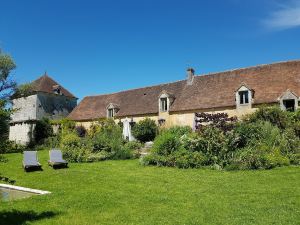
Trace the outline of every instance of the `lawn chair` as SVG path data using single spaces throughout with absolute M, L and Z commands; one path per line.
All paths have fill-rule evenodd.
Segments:
M 25 171 L 27 171 L 31 169 L 41 169 L 41 165 L 38 161 L 37 155 L 37 151 L 24 151 L 23 154 L 23 169 L 24 167 Z
M 63 159 L 61 150 L 57 149 L 53 149 L 49 151 L 49 155 L 50 159 L 48 162 L 48 164 L 54 168 L 55 167 L 66 167 L 68 166 L 68 162 L 67 161 Z

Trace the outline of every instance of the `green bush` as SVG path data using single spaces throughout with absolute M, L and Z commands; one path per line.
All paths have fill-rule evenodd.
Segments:
M 38 120 L 36 123 L 36 125 L 34 131 L 34 139 L 36 143 L 41 144 L 42 144 L 45 139 L 53 135 L 53 131 L 52 126 L 50 123 L 50 120 L 47 118 L 43 118 L 42 120 Z
M 232 163 L 236 165 L 237 168 L 244 169 L 270 169 L 278 166 L 289 165 L 291 161 L 291 163 L 297 163 L 297 155 L 300 151 L 300 141 L 292 129 L 287 129 L 282 132 L 278 127 L 273 125 L 269 122 L 255 122 L 256 132 L 257 136 L 248 142 L 245 148 L 239 149 Z
M 194 151 L 190 149 L 188 150 L 185 148 L 196 136 L 192 134 L 188 129 L 185 130 L 176 128 L 172 129 L 165 130 L 154 140 L 154 144 L 149 155 L 145 156 L 140 162 L 144 165 L 171 166 L 181 168 L 199 168 L 207 163 L 207 158 L 200 152 Z
M 280 149 L 276 148 L 270 149 L 270 147 L 264 144 L 254 147 L 246 147 L 248 148 L 242 150 L 233 164 L 237 165 L 238 170 L 239 169 L 270 169 L 279 166 L 289 165 L 289 158 L 285 157 L 280 153 Z
M 91 155 L 91 151 L 90 153 L 89 149 L 82 147 L 72 147 L 74 148 L 63 149 L 63 154 L 65 159 L 70 162 L 88 162 L 89 156 Z
M 278 107 L 274 106 L 275 107 L 262 107 L 260 108 L 248 117 L 249 121 L 252 122 L 263 121 L 267 121 L 274 125 L 275 125 L 281 129 L 284 129 L 288 127 L 289 125 L 289 112 L 284 111 L 282 110 Z
M 167 129 L 163 129 L 161 132 L 162 134 L 165 130 L 166 131 L 170 133 L 173 134 L 178 137 L 182 137 L 182 136 L 191 134 L 192 132 L 192 131 L 191 127 L 187 126 L 175 126 L 173 127 L 172 127 L 166 130 Z
M 79 137 L 74 133 L 70 133 L 65 135 L 64 135 L 61 140 L 61 148 L 65 149 L 81 147 L 82 143 L 81 142 L 81 138 Z
M 87 162 L 94 162 L 106 160 L 111 158 L 111 153 L 106 152 L 104 151 L 100 151 L 102 152 L 92 153 L 88 154 L 87 159 L 86 158 Z
M 158 128 L 155 122 L 155 121 L 152 120 L 148 118 L 145 119 L 140 121 L 132 127 L 132 133 L 135 138 L 141 142 L 146 143 L 144 142 L 152 141 L 154 140 L 157 134 L 158 130 Z
M 42 148 L 59 148 L 60 146 L 60 135 L 55 135 L 57 136 L 48 137 L 48 138 L 44 140 L 44 142 L 42 146 Z
M 73 133 L 75 130 L 76 125 L 75 121 L 70 120 L 67 118 L 65 118 L 60 121 L 61 129 L 61 133 L 63 136 L 69 133 Z
M 225 168 L 230 170 L 235 169 L 270 169 L 275 167 L 293 164 L 298 165 L 300 161 L 300 140 L 295 133 L 294 128 L 288 128 L 281 130 L 278 126 L 266 121 L 257 120 L 256 122 L 241 122 L 235 125 L 234 129 L 225 133 L 221 130 L 212 126 L 203 126 L 200 132 L 194 133 L 187 133 L 183 135 L 179 132 L 173 132 L 178 128 L 165 130 L 154 140 L 154 144 L 149 155 L 143 158 L 141 163 L 145 165 L 170 166 L 181 168 L 198 168 L 202 166 L 208 166 L 219 169 Z
M 228 151 L 227 144 L 228 143 L 227 138 L 223 132 L 223 131 L 218 128 L 207 126 L 202 129 L 200 135 L 202 137 L 198 139 L 198 142 L 199 148 L 204 155 L 205 155 L 207 159 L 207 163 L 212 165 L 216 164 L 220 166 L 224 166 L 227 163 L 229 155 L 230 155 Z
M 183 147 L 178 137 L 174 134 L 167 131 L 166 131 L 161 134 L 162 135 L 157 136 L 155 140 L 154 141 L 153 147 L 151 151 L 152 153 L 163 156 L 167 156 L 176 151 L 178 151 Z
M 132 157 L 130 158 L 139 158 L 141 154 L 140 155 L 140 151 L 143 146 L 140 142 L 136 141 L 133 141 L 125 143 L 124 148 L 128 150 L 130 153 L 131 151 L 131 155 Z
M 23 152 L 26 148 L 26 146 L 15 143 L 17 142 L 11 141 L 6 140 L 6 141 L 1 142 L 0 145 L 0 154 L 9 153 L 18 153 Z
M 105 120 L 107 121 L 103 121 L 98 132 L 97 132 L 92 136 L 94 136 L 92 140 L 93 146 L 93 152 L 99 152 L 101 151 L 112 152 L 114 153 L 120 150 L 121 150 L 123 144 L 122 129 L 112 120 Z
M 91 152 L 91 146 L 89 141 L 81 138 L 77 136 L 78 135 L 74 133 L 70 133 L 68 134 L 67 134 L 62 137 L 60 145 L 63 151 L 64 156 L 68 161 L 73 162 L 86 162 L 88 157 Z

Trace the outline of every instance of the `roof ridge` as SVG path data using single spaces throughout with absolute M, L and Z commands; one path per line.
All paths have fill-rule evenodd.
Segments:
M 211 76 L 220 75 L 226 73 L 238 71 L 250 69 L 253 69 L 263 67 L 270 66 L 274 65 L 287 63 L 300 62 L 300 60 L 289 60 L 287 61 L 282 61 L 266 64 L 260 64 L 255 66 L 243 67 L 244 68 L 231 69 L 223 71 L 218 72 L 214 72 L 203 74 L 201 74 L 195 75 L 196 78 L 201 77 L 207 76 Z M 133 88 L 131 89 L 118 91 L 109 93 L 92 95 L 88 95 L 83 98 L 96 97 L 105 96 L 110 95 L 117 94 L 125 92 L 133 91 L 143 89 L 171 84 L 182 82 L 186 80 L 187 79 L 180 79 L 182 80 L 173 81 L 159 84 L 155 85 L 151 85 L 137 88 Z
M 203 74 L 197 75 L 197 77 L 209 76 L 218 75 L 225 73 L 233 72 L 238 71 L 253 69 L 266 67 L 269 66 L 282 64 L 291 63 L 300 62 L 300 59 L 296 60 L 294 60 L 280 61 L 267 64 L 260 64 L 258 65 L 245 67 L 233 69 L 223 70 L 225 71 L 214 72 Z
M 110 95 L 117 94 L 125 92 L 133 91 L 143 89 L 154 87 L 155 87 L 171 84 L 178 83 L 184 81 L 185 81 L 185 79 L 181 79 L 183 80 L 180 80 L 169 82 L 159 84 L 155 85 L 151 85 L 138 88 L 133 88 L 131 89 L 118 91 L 104 94 L 94 95 L 88 95 L 83 98 L 90 97 L 94 97 L 105 96 Z

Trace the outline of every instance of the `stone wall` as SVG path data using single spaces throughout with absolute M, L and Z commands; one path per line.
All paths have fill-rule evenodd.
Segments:
M 208 113 L 227 113 L 230 117 L 237 116 L 239 120 L 240 119 L 244 116 L 248 114 L 250 114 L 254 112 L 258 109 L 258 107 L 248 108 L 244 108 L 244 110 L 238 109 L 234 107 L 230 107 L 226 108 L 221 108 L 213 110 L 214 109 L 200 110 L 196 110 L 184 112 L 177 112 L 169 113 L 167 112 L 159 113 L 159 115 L 148 115 L 138 116 L 128 117 L 129 119 L 133 119 L 134 122 L 138 122 L 143 119 L 147 117 L 153 120 L 158 124 L 158 120 L 160 119 L 164 119 L 165 120 L 164 127 L 169 127 L 177 125 L 182 126 L 193 126 L 195 115 L 195 113 L 203 112 Z M 76 122 L 77 127 L 78 126 L 82 125 L 83 126 L 87 129 L 89 129 L 92 124 L 97 122 L 95 121 L 84 121 L 82 122 Z M 123 121 L 125 120 L 125 116 L 124 118 L 115 118 L 115 122 L 118 123 L 120 120 Z
M 36 107 L 37 109 L 37 95 L 31 95 L 31 96 L 19 98 L 13 100 L 13 110 L 15 110 L 11 118 L 12 120 L 12 122 L 17 122 L 31 120 L 36 120 L 37 118 Z
M 33 136 L 33 131 L 35 127 L 35 125 L 34 123 L 30 123 L 23 122 L 19 123 L 13 124 L 10 126 L 9 139 L 9 140 L 14 141 L 19 144 L 25 145 L 29 143 L 32 140 Z
M 29 143 L 30 139 L 33 135 L 34 126 L 35 126 L 34 121 L 42 119 L 44 117 L 51 119 L 61 119 L 65 117 L 76 107 L 77 103 L 77 99 L 59 95 L 43 93 L 39 93 L 26 97 L 19 98 L 13 100 L 13 108 L 15 111 L 12 116 L 9 135 L 9 139 L 16 142 L 21 144 L 25 144 Z

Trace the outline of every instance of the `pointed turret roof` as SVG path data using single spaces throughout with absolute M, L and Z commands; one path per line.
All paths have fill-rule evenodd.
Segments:
M 58 87 L 60 87 L 60 93 L 65 96 L 73 98 L 76 98 L 73 94 L 66 89 L 54 80 L 46 73 L 44 75 L 40 77 L 36 80 L 32 82 L 32 85 L 33 91 L 37 92 L 54 93 L 54 89 Z

